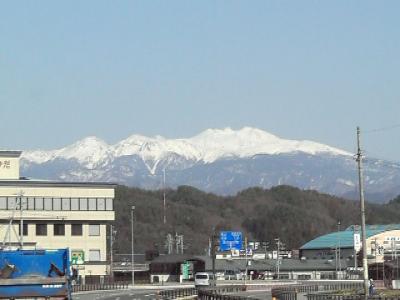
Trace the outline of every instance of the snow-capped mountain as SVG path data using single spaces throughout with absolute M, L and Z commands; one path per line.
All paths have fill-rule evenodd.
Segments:
M 138 135 L 133 135 L 113 145 L 95 137 L 88 137 L 62 149 L 46 151 L 40 150 L 22 152 L 22 176 L 47 179 L 75 181 L 109 181 L 146 188 L 161 188 L 161 174 L 165 168 L 167 175 L 167 185 L 173 187 L 180 185 L 192 185 L 204 190 L 224 194 L 230 194 L 251 186 L 269 187 L 280 184 L 288 184 L 304 188 L 310 188 L 338 195 L 349 195 L 356 194 L 356 166 L 351 153 L 319 143 L 308 141 L 286 140 L 256 128 L 246 127 L 236 131 L 229 128 L 221 129 L 208 129 L 196 136 L 185 139 L 167 139 L 161 136 L 149 137 Z M 365 168 L 369 173 L 366 178 L 367 190 L 377 195 L 388 194 L 379 198 L 391 197 L 400 191 L 397 184 L 400 173 L 399 165 L 371 159 L 371 164 Z M 390 174 L 391 179 L 388 183 L 381 180 Z

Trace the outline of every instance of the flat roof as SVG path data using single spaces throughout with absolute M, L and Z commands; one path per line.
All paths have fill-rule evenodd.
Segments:
M 118 185 L 116 183 L 102 182 L 68 182 L 58 181 L 36 180 L 23 179 L 19 180 L 0 180 L 0 187 L 9 186 L 14 186 L 18 187 L 22 186 L 31 187 L 64 187 L 85 188 L 91 188 L 89 187 L 98 188 L 113 188 Z
M 8 150 L 0 150 L 0 157 L 20 157 L 21 154 L 22 152 L 23 151 Z

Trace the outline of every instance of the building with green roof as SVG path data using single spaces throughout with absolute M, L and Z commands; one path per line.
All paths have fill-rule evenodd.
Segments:
M 334 232 L 320 236 L 304 244 L 300 249 L 300 257 L 308 259 L 337 259 L 339 252 L 342 259 L 349 259 L 354 258 L 355 249 L 358 252 L 361 248 L 361 243 L 359 227 L 352 225 L 345 230 Z M 385 225 L 366 225 L 367 251 L 367 256 L 376 260 L 383 260 L 383 254 L 392 253 L 400 249 L 400 224 L 389 224 Z

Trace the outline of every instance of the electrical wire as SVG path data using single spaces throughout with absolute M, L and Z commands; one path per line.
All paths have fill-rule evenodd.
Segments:
M 390 130 L 397 128 L 399 128 L 400 127 L 400 123 L 396 124 L 394 124 L 390 126 L 384 127 L 368 130 L 363 131 L 363 134 L 366 134 L 378 132 Z

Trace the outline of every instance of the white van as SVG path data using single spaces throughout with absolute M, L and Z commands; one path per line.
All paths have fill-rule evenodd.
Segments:
M 208 273 L 204 272 L 199 272 L 195 274 L 195 281 L 194 279 L 195 286 L 196 288 L 200 287 L 204 287 L 212 285 L 211 284 L 211 277 Z

